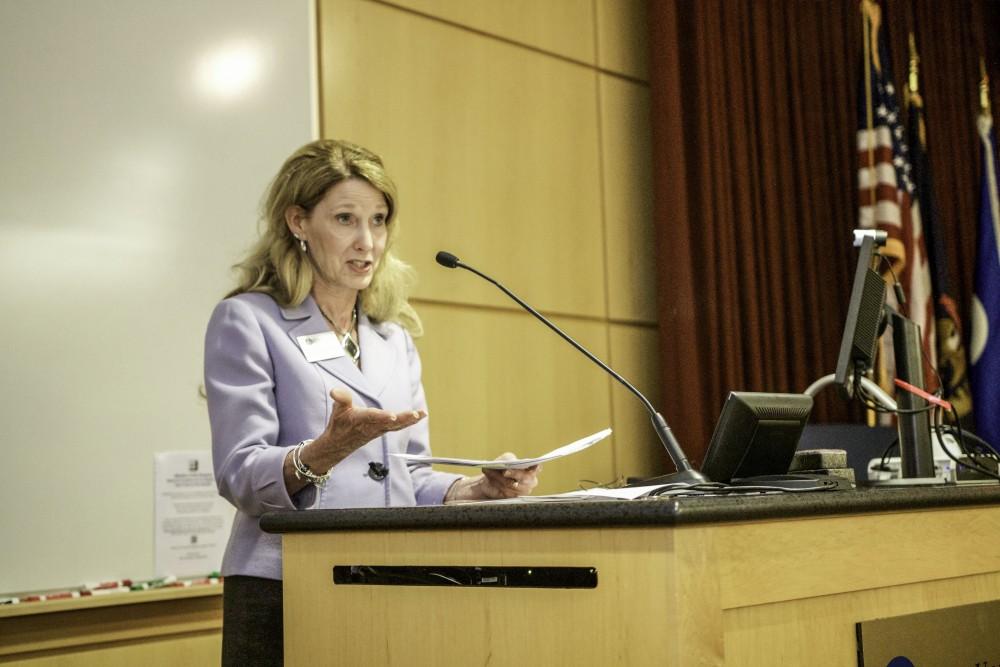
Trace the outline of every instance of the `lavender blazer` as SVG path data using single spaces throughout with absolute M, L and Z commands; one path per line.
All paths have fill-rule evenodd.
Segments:
M 205 345 L 205 381 L 212 435 L 214 470 L 219 492 L 238 509 L 222 566 L 222 575 L 249 575 L 273 579 L 282 579 L 280 536 L 260 531 L 259 516 L 267 511 L 319 508 L 383 507 L 440 504 L 457 475 L 435 472 L 427 465 L 408 465 L 389 455 L 390 451 L 429 455 L 427 419 L 401 431 L 388 433 L 366 444 L 333 468 L 324 489 L 310 485 L 290 498 L 283 480 L 283 463 L 289 447 L 323 432 L 332 410 L 331 388 L 338 387 L 351 391 L 355 405 L 398 411 L 426 409 L 419 358 L 411 336 L 396 323 L 372 323 L 362 314 L 358 322 L 359 343 L 362 353 L 360 370 L 347 356 L 309 363 L 296 337 L 330 331 L 312 297 L 296 307 L 282 309 L 269 295 L 248 292 L 225 300 L 216 306 L 208 326 Z M 369 462 L 380 462 L 391 471 L 381 482 L 370 476 Z

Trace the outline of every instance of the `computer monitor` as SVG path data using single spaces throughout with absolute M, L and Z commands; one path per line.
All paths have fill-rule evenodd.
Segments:
M 885 280 L 872 267 L 876 237 L 860 230 L 855 232 L 860 241 L 860 249 L 835 375 L 835 381 L 847 398 L 854 396 L 854 384 L 873 367 L 878 341 L 885 328 L 885 317 L 884 310 L 886 290 Z
M 923 362 L 921 348 L 921 333 L 916 323 L 886 305 L 886 285 L 884 280 L 872 267 L 875 256 L 875 247 L 886 243 L 887 234 L 881 230 L 855 229 L 855 243 L 860 249 L 834 381 L 847 399 L 860 398 L 867 405 L 870 400 L 857 396 L 862 378 L 872 369 L 879 340 L 890 320 L 893 333 L 893 360 L 896 377 L 918 387 L 924 387 Z M 932 480 L 935 476 L 929 417 L 926 400 L 903 391 L 898 397 L 898 420 L 902 476 L 907 479 Z M 896 282 L 897 300 L 902 303 L 902 290 Z M 884 407 L 894 412 L 897 406 L 881 401 Z
M 727 483 L 737 479 L 767 475 L 787 475 L 803 429 L 808 420 L 813 404 L 812 397 L 804 394 L 790 394 L 743 392 L 731 392 L 724 405 L 712 437 L 701 472 L 712 481 Z

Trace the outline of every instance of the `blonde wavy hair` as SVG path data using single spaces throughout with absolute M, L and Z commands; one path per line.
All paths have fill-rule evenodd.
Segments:
M 386 248 L 369 286 L 360 293 L 360 309 L 374 321 L 398 323 L 414 336 L 422 334 L 422 325 L 416 312 L 408 303 L 408 293 L 414 279 L 414 270 L 392 253 L 393 242 L 398 235 L 398 196 L 396 186 L 386 173 L 381 158 L 365 148 L 340 140 L 317 140 L 301 147 L 287 159 L 269 186 L 261 214 L 261 235 L 246 258 L 233 267 L 239 272 L 238 286 L 227 297 L 247 292 L 261 292 L 269 295 L 284 307 L 300 305 L 306 298 L 313 287 L 314 269 L 308 255 L 300 251 L 298 242 L 286 225 L 285 214 L 290 206 L 299 206 L 310 214 L 330 189 L 339 182 L 352 178 L 364 179 L 384 195 L 388 207 Z

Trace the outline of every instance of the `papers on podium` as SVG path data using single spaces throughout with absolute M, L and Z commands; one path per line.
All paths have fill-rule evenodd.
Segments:
M 587 448 L 606 438 L 613 431 L 609 427 L 603 430 L 558 448 L 538 457 L 532 458 L 505 459 L 497 460 L 483 460 L 395 453 L 389 455 L 411 462 L 454 465 L 495 469 L 520 469 L 529 468 L 541 463 L 571 455 Z
M 565 502 L 622 500 L 636 500 L 650 497 L 653 492 L 658 496 L 670 497 L 684 494 L 685 489 L 678 484 L 676 490 L 663 490 L 665 485 L 607 488 L 599 487 L 583 490 L 537 496 L 529 495 L 506 499 L 483 501 L 469 501 L 473 502 L 506 503 L 542 503 Z

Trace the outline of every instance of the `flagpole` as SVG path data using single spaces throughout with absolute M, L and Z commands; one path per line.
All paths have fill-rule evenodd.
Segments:
M 986 71 L 984 58 L 981 56 L 979 61 L 981 77 L 979 88 L 980 88 L 980 112 L 987 115 L 991 115 L 991 108 L 989 92 L 989 78 Z
M 871 39 L 873 28 L 871 17 L 871 0 L 861 0 L 860 5 L 862 21 L 864 65 L 866 112 L 866 139 L 871 175 L 869 179 L 870 200 L 872 208 L 872 217 L 873 227 L 876 223 L 875 214 L 877 209 L 876 190 L 878 180 L 874 152 L 874 126 L 872 92 L 872 46 Z M 880 386 L 884 384 L 885 367 L 884 358 L 879 348 L 878 360 L 879 382 Z M 869 408 L 866 412 L 866 420 L 869 427 L 875 427 L 878 423 L 878 414 Z
M 873 138 L 874 132 L 874 124 L 872 107 L 871 72 L 872 57 L 871 48 L 871 33 L 872 27 L 870 19 L 870 6 L 871 0 L 861 0 L 861 9 L 863 33 L 864 67 L 865 85 L 867 138 L 868 144 L 869 160 L 872 170 L 875 166 Z M 874 205 L 877 180 L 870 185 L 873 205 Z
M 908 99 L 903 102 L 908 105 L 911 103 L 919 109 L 923 109 L 923 104 L 922 99 L 919 93 L 919 63 L 920 59 L 916 48 L 915 35 L 911 30 L 908 37 L 909 45 L 909 74 L 906 92 Z M 919 126 L 916 130 L 922 145 L 926 146 L 926 128 L 924 122 L 923 114 L 919 114 Z
M 997 261 L 1000 262 L 1000 199 L 997 181 L 997 174 L 995 162 L 995 147 L 988 131 L 982 138 L 986 147 L 985 153 L 986 157 L 984 166 L 989 195 L 989 204 L 994 227 L 994 239 L 996 246 L 996 253 Z M 986 72 L 984 60 L 981 56 L 980 61 L 981 76 L 980 87 L 980 104 L 982 111 L 982 117 L 985 121 L 992 132 L 992 116 L 989 95 L 989 78 Z

